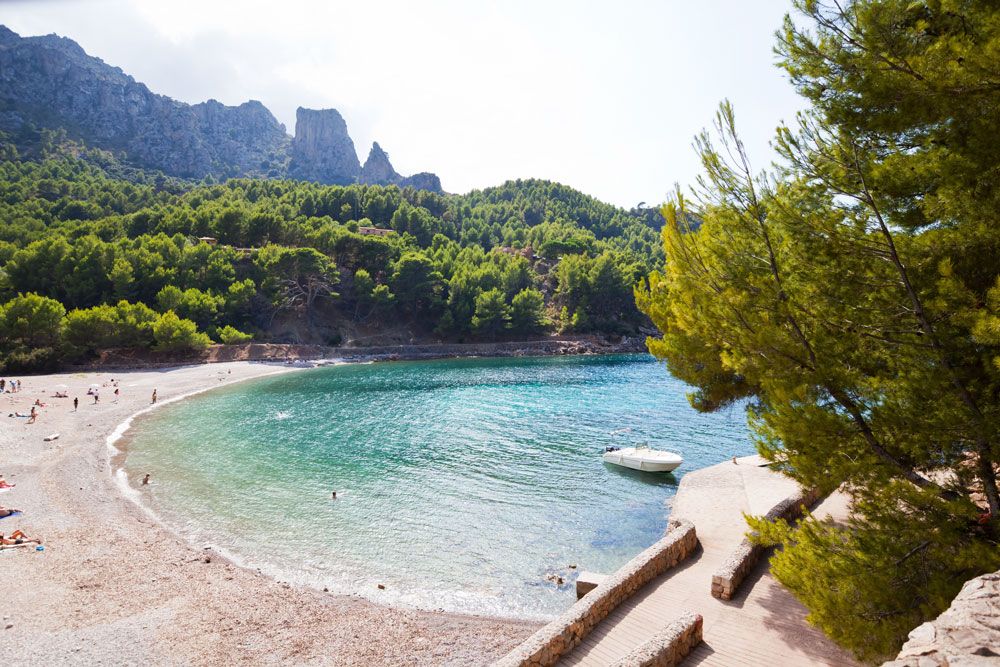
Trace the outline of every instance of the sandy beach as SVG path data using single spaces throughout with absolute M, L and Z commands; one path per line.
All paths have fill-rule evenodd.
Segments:
M 125 495 L 114 477 L 108 438 L 128 417 L 148 407 L 155 387 L 161 404 L 190 393 L 292 369 L 284 364 L 233 362 L 153 370 L 23 376 L 21 392 L 0 394 L 0 472 L 15 488 L 0 494 L 0 506 L 18 508 L 24 514 L 0 520 L 0 532 L 8 534 L 17 528 L 44 539 L 44 551 L 23 548 L 0 551 L 0 630 L 5 661 L 44 664 L 185 664 L 484 665 L 505 654 L 541 624 L 384 607 L 363 599 L 294 586 L 233 565 L 215 553 L 181 540 Z M 36 398 L 45 403 L 35 424 L 9 414 L 28 413 Z M 99 404 L 86 391 L 91 384 L 101 385 Z M 52 398 L 60 384 L 68 386 L 69 398 Z M 116 403 L 111 378 L 118 380 L 121 397 Z M 73 412 L 73 396 L 80 399 L 78 411 Z M 60 438 L 47 442 L 43 439 L 57 432 Z

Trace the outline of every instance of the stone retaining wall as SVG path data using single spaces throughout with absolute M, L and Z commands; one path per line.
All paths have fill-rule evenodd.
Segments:
M 703 620 L 701 616 L 690 612 L 686 612 L 644 644 L 621 659 L 613 663 L 611 667 L 675 667 L 702 641 L 702 632 Z
M 610 614 L 615 608 L 647 583 L 687 558 L 697 548 L 697 539 L 694 525 L 690 521 L 672 521 L 664 537 L 630 561 L 596 588 L 577 602 L 559 617 L 542 628 L 506 656 L 495 663 L 495 667 L 547 667 L 555 664 L 558 659 L 580 643 L 594 627 Z
M 711 593 L 714 597 L 726 600 L 731 600 L 742 582 L 754 567 L 765 550 L 762 546 L 753 544 L 747 536 L 713 575 L 711 582 Z M 770 520 L 782 519 L 791 520 L 801 517 L 803 513 L 803 507 L 811 505 L 817 501 L 820 495 L 818 488 L 807 491 L 801 491 L 787 498 L 772 508 L 764 517 Z

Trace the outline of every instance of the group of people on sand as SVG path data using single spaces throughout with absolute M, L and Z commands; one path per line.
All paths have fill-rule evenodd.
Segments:
M 37 545 L 42 545 L 42 539 L 30 537 L 21 530 L 16 529 L 9 535 L 0 531 L 0 549 L 14 548 L 32 544 Z M 11 508 L 0 506 L 0 520 L 22 514 L 21 510 L 15 508 Z M 16 485 L 9 483 L 0 475 L 0 490 L 6 491 L 13 489 Z
M 35 544 L 41 550 L 42 539 L 30 537 L 18 529 L 8 535 L 0 531 L 0 550 Z M 35 423 L 40 414 L 40 409 L 48 406 L 37 397 L 26 415 L 16 411 L 11 417 L 28 417 L 28 424 Z M 15 393 L 21 390 L 21 381 L 17 380 L 0 378 L 0 393 Z M 0 506 L 0 520 L 23 514 L 21 510 L 15 508 Z M 114 388 L 114 402 L 118 402 L 121 394 L 118 381 L 112 379 L 101 386 Z M 95 405 L 100 401 L 100 389 L 96 384 L 88 388 L 87 395 L 93 396 Z M 9 483 L 0 475 L 0 493 L 12 490 L 17 485 Z M 69 390 L 56 390 L 52 398 L 69 398 Z M 157 389 L 153 388 L 151 399 L 152 404 L 157 403 L 158 398 Z M 79 397 L 73 397 L 73 410 L 77 411 L 79 407 Z M 141 485 L 148 485 L 150 481 L 150 475 L 146 474 Z
M 47 404 L 36 398 L 30 409 L 29 413 L 25 414 L 20 412 L 11 413 L 9 416 L 13 417 L 28 418 L 29 425 L 35 423 L 40 415 L 39 409 L 47 406 Z M 21 381 L 0 379 L 0 394 L 5 391 L 16 392 L 21 391 Z M 112 379 L 101 387 L 113 387 L 113 403 L 117 403 L 121 396 L 121 392 L 118 381 Z M 94 405 L 100 402 L 100 387 L 93 385 L 87 391 L 87 395 L 93 396 Z M 52 398 L 69 398 L 69 390 L 59 389 L 53 393 Z M 79 407 L 79 397 L 73 397 L 73 411 L 77 411 Z M 152 398 L 152 403 L 156 403 L 157 399 L 156 391 L 154 388 Z

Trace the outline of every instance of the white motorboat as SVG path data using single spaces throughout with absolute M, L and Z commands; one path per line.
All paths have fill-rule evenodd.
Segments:
M 646 444 L 633 447 L 607 447 L 603 455 L 603 460 L 607 463 L 645 472 L 671 472 L 683 463 L 683 458 L 676 453 L 660 450 L 652 449 Z

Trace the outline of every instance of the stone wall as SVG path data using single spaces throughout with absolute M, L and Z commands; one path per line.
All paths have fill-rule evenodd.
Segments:
M 732 599 L 741 583 L 755 566 L 766 548 L 752 543 L 746 536 L 740 544 L 713 575 L 711 582 L 711 592 L 714 597 L 726 600 Z M 811 505 L 817 501 L 820 495 L 818 489 L 808 491 L 801 491 L 787 498 L 771 509 L 765 516 L 769 520 L 781 519 L 791 520 L 802 517 L 803 507 Z
M 495 663 L 495 667 L 547 667 L 556 663 L 560 657 L 576 646 L 605 618 L 619 605 L 647 583 L 687 558 L 697 548 L 697 539 L 694 525 L 687 521 L 672 521 L 664 537 L 630 561 L 596 588 L 577 602 L 559 617 L 542 628 L 506 656 Z
M 884 663 L 883 667 L 970 667 L 1000 664 L 1000 571 L 968 580 L 948 609 L 936 619 L 920 625 L 910 633 L 896 660 Z
M 651 639 L 615 663 L 610 667 L 673 667 L 679 664 L 702 640 L 703 619 L 700 615 L 689 612 L 685 612 Z

